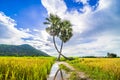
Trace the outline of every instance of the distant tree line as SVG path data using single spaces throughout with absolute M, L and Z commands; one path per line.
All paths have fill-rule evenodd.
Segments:
M 107 55 L 108 56 L 83 56 L 79 58 L 117 58 L 115 57 L 119 58 L 120 57 L 116 55 L 118 54 L 108 52 Z
M 109 53 L 108 51 L 107 56 L 107 57 L 112 58 L 116 58 L 117 56 L 117 54 L 113 53 Z

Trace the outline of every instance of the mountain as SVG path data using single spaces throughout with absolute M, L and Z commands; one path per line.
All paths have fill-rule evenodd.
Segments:
M 33 47 L 27 44 L 19 45 L 12 45 L 0 44 L 0 56 L 50 56 L 44 52 L 41 51 L 36 49 Z

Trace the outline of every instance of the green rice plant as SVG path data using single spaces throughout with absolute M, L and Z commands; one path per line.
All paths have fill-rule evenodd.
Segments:
M 80 58 L 82 59 L 77 59 L 72 61 L 68 61 L 71 65 L 75 67 L 77 70 L 82 71 L 86 73 L 94 80 L 120 80 L 120 58 Z
M 53 64 L 55 59 L 51 57 L 0 57 L 0 80 L 45 80 L 47 79 L 47 75 L 49 74 L 52 64 Z

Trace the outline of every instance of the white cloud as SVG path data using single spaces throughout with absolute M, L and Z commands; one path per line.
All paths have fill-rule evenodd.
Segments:
M 0 12 L 0 43 L 3 44 L 1 43 L 5 44 L 3 43 L 14 44 L 19 44 L 23 43 L 23 40 L 20 38 L 26 38 L 31 36 L 31 35 L 20 30 L 19 30 L 16 28 L 14 27 L 17 25 L 14 20 L 7 16 L 2 12 Z
M 81 40 L 79 43 L 80 44 L 74 44 L 67 46 L 67 44 L 63 51 L 63 53 L 68 53 L 65 55 L 81 56 L 90 55 L 90 56 L 94 55 L 101 56 L 105 56 L 107 52 L 111 52 L 116 53 L 119 55 L 120 49 L 119 51 L 120 47 L 119 45 L 120 41 L 120 37 L 112 35 L 106 34 L 108 35 L 104 35 L 104 34 L 99 36 L 95 36 L 93 41 L 86 43 L 88 42 L 84 43 L 81 43 L 80 45 Z
M 61 17 L 62 19 L 66 19 L 70 20 L 73 25 L 74 35 L 70 41 L 63 47 L 65 47 L 64 50 L 63 50 L 66 55 L 70 55 L 70 56 L 74 54 L 77 55 L 106 55 L 106 51 L 107 53 L 108 51 L 118 53 L 116 54 L 120 55 L 120 51 L 119 48 L 120 48 L 118 44 L 120 43 L 120 39 L 119 35 L 120 35 L 118 30 L 120 29 L 119 27 L 120 23 L 119 21 L 120 15 L 119 16 L 120 11 L 120 9 L 118 13 L 118 7 L 117 7 L 119 4 L 116 5 L 117 0 L 108 0 L 110 1 L 103 0 L 99 0 L 99 2 L 97 4 L 98 6 L 96 10 L 94 11 L 92 11 L 93 7 L 90 6 L 87 1 L 89 0 L 74 0 L 77 2 L 81 2 L 86 5 L 84 5 L 83 9 L 79 9 L 84 12 L 83 13 L 79 13 L 76 8 L 76 11 L 75 9 L 71 11 L 67 11 L 67 6 L 66 6 L 64 1 L 62 0 L 42 0 L 43 6 L 47 9 L 48 13 L 54 13 Z M 65 9 L 63 10 L 58 9 L 61 5 L 65 7 Z M 57 5 L 58 7 L 54 6 Z
M 0 44 L 11 44 L 16 45 L 25 44 L 29 44 L 36 48 L 46 52 L 47 50 L 51 49 L 51 45 L 53 48 L 53 44 L 51 44 L 51 41 L 48 41 L 49 37 L 49 35 L 45 32 L 47 31 L 43 30 L 33 29 L 33 31 L 28 28 L 24 29 L 23 28 L 17 29 L 15 26 L 17 25 L 15 21 L 16 20 L 14 20 L 11 18 L 7 16 L 2 12 L 0 12 Z
M 106 1 L 104 0 L 100 0 L 99 3 L 98 10 L 103 10 L 101 9 L 106 10 L 104 9 L 110 8 L 108 7 L 112 5 L 110 4 L 113 4 L 115 0 L 110 0 Z
M 88 1 L 87 3 L 88 0 L 74 0 L 77 2 L 82 2 L 84 4 L 88 4 Z
M 24 28 L 20 28 L 20 30 L 27 33 L 27 32 L 31 32 L 29 28 L 23 29 Z
M 60 15 L 64 13 L 66 13 L 64 12 L 68 9 L 67 8 L 63 0 L 41 0 L 42 3 L 45 7 L 46 5 L 46 8 L 49 14 L 50 13 L 54 13 L 52 14 L 56 13 Z
M 52 42 L 50 42 L 52 41 L 48 39 L 51 39 L 48 33 L 44 30 L 38 30 L 34 29 L 35 33 L 32 35 L 31 39 L 26 40 L 25 42 L 33 46 L 38 49 L 43 51 L 46 52 L 49 50 L 52 50 L 53 46 Z M 48 53 L 49 53 L 49 52 L 48 51 Z
M 67 7 L 64 1 L 65 0 L 49 0 L 51 1 L 47 0 L 41 0 L 41 2 L 42 2 L 44 7 L 47 9 L 49 15 L 49 13 L 51 13 L 56 14 L 62 18 L 63 19 L 67 19 L 71 21 L 74 27 L 75 25 L 74 29 L 73 27 L 74 32 L 80 32 L 80 33 L 84 31 L 85 30 L 87 25 L 85 25 L 89 23 L 90 22 L 86 19 L 89 19 L 89 16 L 92 14 L 91 11 L 92 10 L 90 6 L 88 5 L 84 5 L 86 6 L 82 9 L 80 10 L 84 12 L 84 14 L 79 13 L 77 10 L 74 10 L 69 12 L 67 11 Z

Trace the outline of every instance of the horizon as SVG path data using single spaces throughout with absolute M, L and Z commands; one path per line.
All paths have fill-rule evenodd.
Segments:
M 119 47 L 120 39 L 120 32 L 119 34 L 120 27 L 120 8 L 119 1 L 115 0 L 105 1 L 107 0 L 55 0 L 25 0 L 27 1 L 19 0 L 12 0 L 14 1 L 6 0 L 1 0 L 0 3 L 0 44 L 6 44 L 15 45 L 28 44 L 36 48 L 49 54 L 49 55 L 56 56 L 58 55 L 56 50 L 55 49 L 52 41 L 52 37 L 44 30 L 47 26 L 42 23 L 45 22 L 45 18 L 51 13 L 58 15 L 61 19 L 65 19 L 69 20 L 72 24 L 73 32 L 73 36 L 68 42 L 64 44 L 63 49 L 63 54 L 67 56 L 106 56 L 107 52 L 114 53 L 120 56 L 120 45 Z M 57 39 L 58 46 L 60 42 L 59 39 Z

